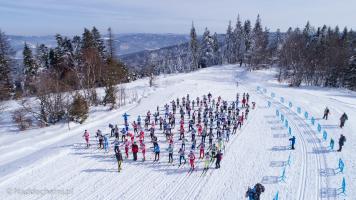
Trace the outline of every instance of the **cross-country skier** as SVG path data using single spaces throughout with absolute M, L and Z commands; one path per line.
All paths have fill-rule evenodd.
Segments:
M 133 160 L 136 161 L 137 161 L 137 154 L 139 149 L 137 144 L 136 143 L 135 141 L 132 145 Z
M 207 129 L 205 126 L 202 132 L 202 136 L 201 134 L 202 138 L 201 136 L 202 143 L 205 143 L 205 141 L 207 133 Z
M 143 142 L 139 144 L 141 145 L 140 146 L 143 158 L 142 161 L 145 161 L 145 154 L 146 150 L 145 143 Z
M 205 145 L 203 142 L 198 146 L 200 151 L 199 158 L 200 159 L 204 158 L 204 155 Z
M 160 148 L 157 142 L 154 146 L 155 160 L 153 161 L 159 161 L 160 155 Z
M 126 137 L 124 144 L 125 148 L 125 153 L 127 159 L 129 156 L 129 144 L 130 144 L 128 139 Z
M 120 131 L 122 134 L 121 140 L 122 142 L 126 140 L 125 139 L 127 134 L 127 132 L 125 128 L 121 128 L 123 129 Z M 119 133 L 117 133 L 119 132 L 115 133 L 115 137 L 118 138 L 119 138 Z
M 167 163 L 173 163 L 173 151 L 174 151 L 172 143 L 171 145 L 170 143 L 167 149 L 167 150 L 169 154 L 169 162 Z
M 256 102 L 252 102 L 252 108 L 254 111 L 256 104 Z
M 101 131 L 101 130 L 98 129 L 96 133 L 96 136 L 94 136 L 98 138 L 99 147 L 97 147 L 103 149 L 103 138 L 104 140 L 103 135 Z
M 211 148 L 211 162 L 214 162 L 215 156 L 216 158 L 217 148 L 215 144 L 214 143 L 213 146 Z
M 179 165 L 183 164 L 182 163 L 182 160 L 184 160 L 184 165 L 186 162 L 184 149 L 180 148 L 179 152 L 178 152 L 180 157 L 179 160 Z
M 238 127 L 238 123 L 236 119 L 233 123 L 233 129 L 232 134 L 236 134 L 237 129 Z
M 109 122 L 109 127 L 111 131 L 111 136 L 109 137 L 113 137 L 113 135 L 115 131 L 115 127 L 110 123 Z
M 209 169 L 209 165 L 210 163 L 211 157 L 208 151 L 205 155 L 204 168 L 204 170 L 208 170 Z
M 118 166 L 118 172 L 122 171 L 121 170 L 122 161 L 123 161 L 122 155 L 119 149 L 118 148 L 116 152 L 115 150 L 115 155 L 117 160 Z
M 134 120 L 132 124 L 134 131 L 134 133 L 137 134 L 138 132 L 138 126 L 136 122 Z
M 216 164 L 215 162 L 216 166 L 216 169 L 220 168 L 220 163 L 222 159 L 222 152 L 219 150 L 216 155 L 215 158 L 216 156 Z
M 107 134 L 105 134 L 103 138 L 104 138 L 104 148 L 105 152 L 108 152 L 109 150 L 109 139 Z
M 346 138 L 342 133 L 339 139 L 339 147 L 338 152 L 341 152 L 342 150 L 342 146 L 343 148 L 345 141 L 346 143 Z
M 342 113 L 344 114 L 340 117 L 340 128 L 343 128 L 346 120 L 348 120 L 348 115 L 347 117 L 346 113 Z
M 195 140 L 196 130 L 193 128 L 191 131 L 191 141 L 194 141 Z
M 226 131 L 226 142 L 229 142 L 230 136 L 230 128 L 228 128 L 224 131 Z
M 90 144 L 89 141 L 90 135 L 88 131 L 86 129 L 83 135 L 83 136 L 85 139 L 87 148 L 89 148 Z
M 195 166 L 194 161 L 195 163 L 195 156 L 193 151 L 190 151 L 189 155 L 188 155 L 191 167 L 192 170 L 194 170 Z
M 323 119 L 328 120 L 328 116 L 330 112 L 329 108 L 327 106 L 324 111 L 324 114 Z
M 288 140 L 291 141 L 291 149 L 294 150 L 295 148 L 294 147 L 296 139 L 295 136 L 293 136 Z
M 185 139 L 185 138 L 183 135 L 182 140 L 181 148 L 185 150 L 185 143 L 189 140 Z
M 120 142 L 118 138 L 114 138 L 116 139 L 111 143 L 114 144 L 114 152 L 118 151 L 119 149 Z

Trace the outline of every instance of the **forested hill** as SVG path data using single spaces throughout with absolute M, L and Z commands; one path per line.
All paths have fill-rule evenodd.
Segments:
M 115 34 L 114 37 L 116 47 L 118 55 L 122 55 L 129 54 L 146 50 L 155 50 L 160 48 L 179 44 L 184 43 L 189 41 L 189 36 L 182 34 L 162 34 L 140 33 L 128 33 L 126 34 Z M 12 48 L 16 53 L 16 58 L 22 58 L 22 53 L 24 46 L 25 41 L 32 49 L 36 48 L 36 45 L 44 44 L 48 47 L 52 47 L 56 46 L 56 41 L 55 36 L 50 35 L 48 36 L 22 36 L 8 35 L 9 40 Z M 103 39 L 105 40 L 106 36 L 104 35 Z

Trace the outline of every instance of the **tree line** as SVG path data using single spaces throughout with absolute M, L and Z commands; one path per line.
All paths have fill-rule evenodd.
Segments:
M 241 21 L 238 16 L 234 27 L 230 22 L 227 29 L 224 40 L 220 47 L 212 45 L 208 49 L 206 44 L 210 44 L 205 39 L 208 34 L 206 29 L 201 43 L 197 42 L 197 38 L 194 26 L 192 26 L 191 33 L 191 39 L 189 48 L 190 52 L 190 65 L 192 70 L 221 63 L 228 64 L 238 64 L 246 66 L 250 70 L 273 66 L 279 68 L 278 80 L 287 82 L 292 86 L 298 87 L 302 84 L 329 87 L 345 87 L 354 90 L 356 89 L 356 32 L 345 27 L 342 32 L 338 26 L 333 28 L 325 25 L 321 27 L 312 27 L 308 21 L 303 29 L 297 28 L 289 28 L 285 34 L 278 29 L 271 34 L 268 28 L 263 28 L 259 14 L 252 28 L 250 20 Z
M 22 64 L 22 69 L 15 75 L 13 68 L 16 63 L 13 57 L 14 52 L 12 51 L 5 33 L 0 30 L 0 100 L 4 100 L 21 97 L 32 97 L 30 98 L 22 98 L 22 109 L 14 114 L 14 120 L 24 123 L 33 117 L 43 125 L 49 125 L 65 119 L 66 120 L 82 122 L 87 118 L 89 105 L 110 104 L 113 109 L 117 105 L 116 98 L 118 91 L 124 92 L 122 89 L 118 90 L 116 84 L 128 82 L 128 71 L 125 66 L 116 56 L 113 34 L 110 27 L 108 30 L 107 39 L 103 39 L 98 29 L 94 27 L 90 30 L 85 28 L 82 36 L 75 36 L 71 38 L 66 37 L 59 34 L 55 35 L 56 42 L 56 46 L 52 47 L 48 47 L 43 44 L 37 45 L 34 52 L 27 43 L 24 44 Z M 105 91 L 105 95 L 101 98 L 97 93 L 96 87 L 103 87 Z M 29 100 L 34 98 L 34 102 Z

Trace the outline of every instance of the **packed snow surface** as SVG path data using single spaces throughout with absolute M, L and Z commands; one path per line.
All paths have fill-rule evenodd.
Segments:
M 265 192 L 261 194 L 261 199 L 273 199 L 278 191 L 279 199 L 297 200 L 332 199 L 356 199 L 356 152 L 355 132 L 356 128 L 354 121 L 356 114 L 356 93 L 341 89 L 324 89 L 312 87 L 291 88 L 275 81 L 273 69 L 249 72 L 234 65 L 209 67 L 192 73 L 160 76 L 155 82 L 155 87 L 149 88 L 147 78 L 127 84 L 126 87 L 136 91 L 139 96 L 137 101 L 113 111 L 108 111 L 104 106 L 92 109 L 88 120 L 83 125 L 71 124 L 69 130 L 67 124 L 60 124 L 40 129 L 34 129 L 18 132 L 10 120 L 10 112 L 17 106 L 14 101 L 7 102 L 7 108 L 1 117 L 0 128 L 0 199 L 187 199 L 244 199 L 247 188 L 261 182 L 265 187 Z M 250 110 L 249 118 L 226 145 L 220 169 L 215 169 L 213 163 L 207 172 L 203 173 L 204 159 L 197 159 L 195 171 L 190 172 L 189 162 L 179 167 L 179 160 L 178 150 L 182 141 L 175 139 L 173 164 L 168 163 L 167 143 L 161 130 L 156 132 L 161 149 L 161 158 L 159 162 L 153 162 L 154 158 L 150 143 L 146 142 L 146 161 L 141 161 L 142 155 L 138 153 L 139 161 L 133 162 L 131 152 L 129 159 L 124 159 L 121 173 L 117 171 L 117 164 L 111 143 L 109 154 L 97 148 L 97 142 L 94 136 L 97 129 L 109 134 L 108 123 L 123 125 L 123 114 L 128 112 L 130 123 L 140 115 L 144 117 L 148 110 L 153 113 L 158 105 L 162 109 L 173 100 L 190 94 L 191 100 L 209 93 L 216 99 L 220 95 L 223 100 L 234 101 L 237 93 L 250 93 L 250 101 L 256 102 L 256 108 Z M 335 150 L 341 133 L 345 135 L 347 140 L 341 153 L 329 149 L 330 138 L 335 140 Z M 91 134 L 91 147 L 87 149 L 82 135 L 86 128 Z M 290 149 L 288 127 L 296 138 L 296 150 Z M 343 129 L 339 128 L 339 118 L 345 111 L 349 119 Z M 328 121 L 322 119 L 324 109 L 327 105 L 331 111 Z M 343 173 L 339 172 L 338 163 L 341 158 L 346 165 Z M 342 181 L 345 177 L 346 192 L 342 195 Z M 315 118 L 315 124 L 310 123 L 311 116 Z M 323 139 L 323 131 L 327 132 L 327 139 Z M 316 129 L 319 123 L 321 127 L 321 133 Z M 146 140 L 149 141 L 149 134 L 146 130 Z M 297 107 L 301 107 L 301 113 L 297 113 Z M 281 178 L 284 169 L 286 178 Z M 288 120 L 288 126 L 285 126 L 284 120 Z M 308 119 L 303 115 L 308 112 Z M 186 146 L 190 147 L 190 139 Z M 199 149 L 195 155 L 199 157 Z M 284 103 L 279 98 L 284 97 Z M 271 93 L 276 94 L 273 99 Z

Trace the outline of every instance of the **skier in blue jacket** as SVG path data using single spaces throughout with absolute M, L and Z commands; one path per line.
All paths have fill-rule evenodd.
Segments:
M 154 147 L 155 159 L 154 161 L 159 161 L 160 153 L 160 148 L 158 144 L 159 143 L 155 143 Z
M 104 137 L 104 148 L 105 152 L 108 152 L 109 148 L 109 139 L 107 134 L 105 134 Z

